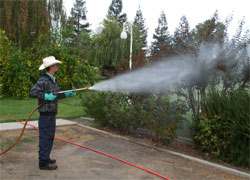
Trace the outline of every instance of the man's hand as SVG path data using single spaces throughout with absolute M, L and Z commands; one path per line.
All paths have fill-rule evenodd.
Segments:
M 57 98 L 56 97 L 56 96 L 51 93 L 49 94 L 45 93 L 45 98 L 43 99 L 47 100 L 52 101 Z
M 65 92 L 65 96 L 67 97 L 71 97 L 76 95 L 76 93 L 74 92 Z

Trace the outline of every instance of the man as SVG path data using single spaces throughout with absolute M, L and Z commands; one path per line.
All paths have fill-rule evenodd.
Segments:
M 54 56 L 50 56 L 43 59 L 43 63 L 38 70 L 46 69 L 47 72 L 39 78 L 37 82 L 34 86 L 30 91 L 30 96 L 38 99 L 38 104 L 42 104 L 45 100 L 47 102 L 37 110 L 40 112 L 39 123 L 39 167 L 40 169 L 49 170 L 53 170 L 57 168 L 56 161 L 55 159 L 50 159 L 50 155 L 52 148 L 55 134 L 56 122 L 56 117 L 58 105 L 58 99 L 67 97 L 68 96 L 73 96 L 77 95 L 73 92 L 69 92 L 55 96 L 53 93 L 61 91 L 56 83 L 54 75 L 58 69 L 58 64 L 61 64 L 61 61 L 56 60 Z

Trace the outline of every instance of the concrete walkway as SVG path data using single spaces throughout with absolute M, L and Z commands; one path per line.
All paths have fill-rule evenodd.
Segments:
M 18 122 L 12 122 L 8 123 L 0 123 L 0 131 L 8 130 L 12 130 L 21 129 L 23 128 L 23 124 L 22 124 Z M 70 125 L 77 124 L 76 122 L 66 120 L 62 119 L 56 119 L 56 126 Z M 28 124 L 34 125 L 38 127 L 38 121 L 29 121 Z M 25 128 L 32 128 L 34 127 L 28 126 Z

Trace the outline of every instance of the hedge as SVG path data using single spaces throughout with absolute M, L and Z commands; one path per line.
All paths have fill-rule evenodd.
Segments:
M 213 89 L 208 94 L 204 103 L 203 111 L 200 115 L 200 117 L 196 123 L 194 130 L 195 135 L 194 139 L 200 150 L 207 152 L 214 156 L 219 158 L 226 162 L 236 165 L 241 166 L 249 167 L 250 161 L 250 148 L 249 144 L 250 140 L 250 127 L 249 122 L 250 118 L 249 107 L 249 100 L 250 98 L 248 89 L 240 89 L 230 90 L 226 92 Z
M 55 74 L 57 82 L 61 89 L 67 89 L 78 88 L 88 86 L 93 84 L 96 80 L 96 70 L 85 61 L 78 56 L 73 55 L 71 48 L 63 47 L 57 44 L 52 44 L 47 47 L 44 47 L 39 44 L 39 42 L 31 48 L 20 51 L 15 45 L 11 43 L 5 35 L 3 31 L 1 31 L 0 42 L 0 54 L 1 52 L 0 61 L 0 96 L 2 97 L 25 98 L 29 97 L 29 91 L 32 87 L 34 83 L 36 83 L 39 76 L 46 72 L 45 70 L 41 71 L 37 70 L 42 63 L 42 59 L 48 56 L 54 56 L 62 62 L 57 73 Z

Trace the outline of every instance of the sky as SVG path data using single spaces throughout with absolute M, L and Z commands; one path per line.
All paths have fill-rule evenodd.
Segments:
M 235 34 L 239 22 L 244 16 L 246 21 L 245 29 L 250 29 L 250 0 L 123 0 L 123 8 L 122 13 L 127 13 L 128 21 L 132 22 L 134 18 L 139 7 L 141 8 L 143 16 L 145 20 L 145 25 L 148 29 L 148 36 L 147 40 L 149 45 L 153 41 L 152 37 L 158 24 L 158 19 L 162 11 L 165 12 L 169 30 L 170 34 L 173 34 L 176 28 L 179 26 L 180 18 L 184 15 L 186 16 L 189 23 L 191 30 L 199 23 L 201 23 L 208 19 L 213 15 L 216 10 L 218 10 L 220 20 L 223 21 L 230 15 L 233 14 L 233 20 L 229 27 L 229 35 L 230 37 Z M 100 24 L 106 16 L 110 5 L 113 0 L 86 0 L 87 16 L 87 21 L 91 24 L 90 28 L 94 31 L 100 26 Z M 66 9 L 67 15 L 70 15 L 70 11 L 73 6 L 74 0 L 64 0 L 64 5 Z

